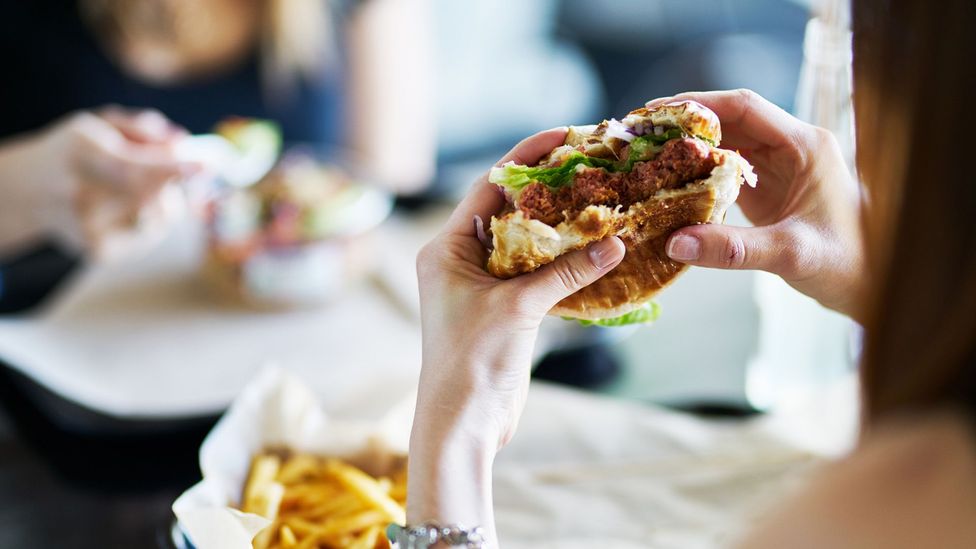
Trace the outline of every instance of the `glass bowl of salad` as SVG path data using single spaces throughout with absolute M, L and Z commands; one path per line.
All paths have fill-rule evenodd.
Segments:
M 218 294 L 237 303 L 258 308 L 287 308 L 308 307 L 327 303 L 338 295 L 353 281 L 368 274 L 377 252 L 369 235 L 391 214 L 393 199 L 389 192 L 355 180 L 343 169 L 306 152 L 292 151 L 287 154 L 258 182 L 248 186 L 225 186 L 214 195 L 206 208 L 207 246 L 203 269 L 205 277 Z

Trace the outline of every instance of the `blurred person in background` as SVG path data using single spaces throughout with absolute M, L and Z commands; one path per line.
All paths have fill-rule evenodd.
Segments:
M 116 255 L 148 236 L 162 232 L 167 216 L 167 189 L 197 174 L 202 166 L 178 159 L 173 147 L 189 133 L 209 132 L 220 119 L 232 115 L 276 120 L 285 140 L 350 151 L 371 176 L 407 193 L 419 190 L 432 178 L 435 152 L 426 2 L 314 0 L 43 0 L 36 2 L 4 2 L 0 24 L 0 63 L 6 76 L 2 94 L 5 106 L 0 116 L 0 258 L 8 258 L 51 238 L 88 252 Z M 410 138 L 391 147 L 382 134 L 410 127 Z
M 744 547 L 976 547 L 976 313 L 976 185 L 963 164 L 968 156 L 968 132 L 976 123 L 969 83 L 974 77 L 976 5 L 964 0 L 943 1 L 938 9 L 908 0 L 854 0 L 854 90 L 859 172 L 865 186 L 861 194 L 832 133 L 799 121 L 751 91 L 688 93 L 674 97 L 699 101 L 719 114 L 727 147 L 739 149 L 754 165 L 761 181 L 757 189 L 743 189 L 739 202 L 754 228 L 706 225 L 681 229 L 669 239 L 668 255 L 690 264 L 725 269 L 761 269 L 777 274 L 798 290 L 865 324 L 865 348 L 861 363 L 862 435 L 854 453 L 825 469 L 807 489 L 769 515 L 747 539 Z M 501 209 L 505 198 L 483 178 L 456 210 L 443 231 L 418 257 L 423 318 L 424 358 L 410 451 L 408 524 L 481 525 L 496 547 L 491 493 L 492 461 L 514 434 L 527 392 L 531 355 L 542 317 L 561 299 L 598 279 L 621 261 L 626 250 L 616 237 L 564 256 L 536 272 L 509 280 L 496 280 L 483 270 L 486 254 L 475 233 L 473 216 L 487 217 Z M 564 141 L 565 129 L 555 129 L 528 138 L 503 159 L 532 164 Z

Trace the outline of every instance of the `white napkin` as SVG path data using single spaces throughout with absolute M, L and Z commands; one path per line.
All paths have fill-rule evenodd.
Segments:
M 349 458 L 366 453 L 401 457 L 407 451 L 414 401 L 411 395 L 403 399 L 380 421 L 359 421 L 333 418 L 324 412 L 309 388 L 294 376 L 276 368 L 266 368 L 246 387 L 204 441 L 200 451 L 200 460 L 203 480 L 180 496 L 172 506 L 183 530 L 198 549 L 250 549 L 253 536 L 270 522 L 266 518 L 233 510 L 239 502 L 253 456 L 268 447 L 286 447 L 299 451 L 345 458 Z

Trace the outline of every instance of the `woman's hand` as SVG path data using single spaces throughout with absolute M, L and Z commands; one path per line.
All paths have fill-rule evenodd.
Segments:
M 132 111 L 109 107 L 98 111 L 83 111 L 68 116 L 36 134 L 0 145 L 0 188 L 8 207 L 0 207 L 11 222 L 0 227 L 0 243 L 8 246 L 43 235 L 54 236 L 99 257 L 119 255 L 148 237 L 158 236 L 167 218 L 167 209 L 161 198 L 166 187 L 171 183 L 189 178 L 200 170 L 199 164 L 181 162 L 175 157 L 174 146 L 186 133 L 157 112 L 149 110 Z
M 722 148 L 736 149 L 753 164 L 759 179 L 757 188 L 743 187 L 737 203 L 754 226 L 747 228 L 718 225 L 693 226 L 676 231 L 669 240 L 667 251 L 672 259 L 694 265 L 717 268 L 764 270 L 780 276 L 793 287 L 828 307 L 847 314 L 855 313 L 864 264 L 860 224 L 860 198 L 858 186 L 850 174 L 835 138 L 830 132 L 800 121 L 749 90 L 681 94 L 649 102 L 649 107 L 676 100 L 695 100 L 717 113 L 722 125 Z
M 524 401 L 530 377 L 530 364 L 540 322 L 557 302 L 598 279 L 621 261 L 625 252 L 623 243 L 615 237 L 593 244 L 589 248 L 565 255 L 535 272 L 504 281 L 485 272 L 487 253 L 478 238 L 474 220 L 476 216 L 487 222 L 504 207 L 505 199 L 501 189 L 487 182 L 487 175 L 481 178 L 454 212 L 443 231 L 419 253 L 417 261 L 421 301 L 423 340 L 423 364 L 415 419 L 411 438 L 408 522 L 417 523 L 429 520 L 491 527 L 490 471 L 494 454 L 513 436 Z M 533 164 L 564 141 L 564 128 L 539 133 L 523 141 L 498 163 L 514 160 L 521 164 Z

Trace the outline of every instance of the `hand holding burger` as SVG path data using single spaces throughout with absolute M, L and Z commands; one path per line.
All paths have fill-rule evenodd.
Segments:
M 541 320 L 555 304 L 611 271 L 622 259 L 625 251 L 620 239 L 611 237 L 565 255 L 532 273 L 510 279 L 499 279 L 484 270 L 489 254 L 479 239 L 474 217 L 488 219 L 503 208 L 506 198 L 497 186 L 488 182 L 486 173 L 457 208 L 440 234 L 421 251 L 416 260 L 420 287 L 423 345 L 423 366 L 410 448 L 408 524 L 418 524 L 432 518 L 445 523 L 479 524 L 489 528 L 491 513 L 490 467 L 495 454 L 513 435 L 528 387 L 532 354 Z M 565 140 L 566 128 L 544 131 L 523 141 L 499 162 L 534 163 Z
M 754 165 L 761 183 L 755 188 L 743 187 L 737 203 L 754 227 L 740 227 L 712 224 L 690 226 L 673 232 L 666 249 L 670 258 L 687 264 L 713 268 L 763 270 L 777 275 L 799 291 L 819 301 L 822 305 L 857 318 L 859 312 L 854 307 L 864 279 L 863 248 L 860 221 L 861 197 L 858 185 L 847 168 L 837 139 L 828 131 L 799 120 L 750 90 L 685 93 L 649 102 L 648 108 L 675 101 L 697 101 L 715 112 L 722 121 L 723 146 L 737 150 Z
M 407 523 L 436 522 L 484 527 L 491 546 L 497 546 L 492 510 L 491 471 L 494 455 L 514 434 L 527 392 L 533 350 L 542 318 L 550 312 L 582 318 L 604 318 L 616 314 L 640 317 L 645 303 L 690 263 L 717 267 L 773 265 L 751 263 L 752 258 L 802 257 L 804 279 L 789 282 L 820 299 L 828 293 L 850 303 L 848 270 L 832 268 L 859 258 L 858 231 L 846 221 L 857 216 L 857 199 L 851 200 L 847 182 L 826 176 L 844 173 L 842 159 L 815 139 L 791 140 L 789 135 L 823 135 L 760 99 L 735 91 L 668 99 L 663 110 L 655 103 L 632 118 L 588 128 L 547 130 L 523 141 L 477 182 L 440 233 L 418 256 L 423 340 L 423 365 L 410 447 Z M 718 225 L 744 183 L 752 179 L 748 164 L 735 152 L 714 147 L 721 135 L 714 113 L 683 99 L 716 106 L 736 147 L 757 164 L 761 185 L 743 190 L 746 214 L 760 227 L 747 229 Z M 749 241 L 749 256 L 739 265 L 724 265 L 710 260 L 711 246 L 733 230 Z M 704 253 L 697 260 L 677 261 L 672 234 L 686 234 L 702 240 Z M 786 235 L 813 226 L 800 250 L 788 249 L 790 240 L 751 238 L 750 230 Z

